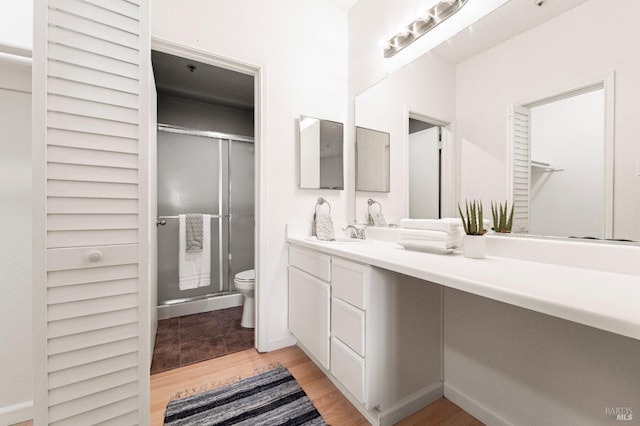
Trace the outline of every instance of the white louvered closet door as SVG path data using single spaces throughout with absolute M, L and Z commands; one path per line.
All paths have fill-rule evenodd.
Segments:
M 35 424 L 68 425 L 112 424 L 121 426 L 148 423 L 148 308 L 147 229 L 147 139 L 145 95 L 148 52 L 148 7 L 145 0 L 35 0 L 34 76 L 34 308 L 36 361 Z
M 511 195 L 514 207 L 513 224 L 512 229 L 514 233 L 525 233 L 529 232 L 530 192 L 531 173 L 530 162 L 530 109 L 516 105 L 510 105 L 508 113 L 509 123 L 509 140 L 510 166 L 509 181 L 511 185 Z

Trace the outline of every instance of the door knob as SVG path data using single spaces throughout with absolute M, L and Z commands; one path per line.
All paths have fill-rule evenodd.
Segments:
M 103 254 L 99 251 L 91 251 L 88 255 L 88 260 L 91 262 L 97 262 L 103 259 Z

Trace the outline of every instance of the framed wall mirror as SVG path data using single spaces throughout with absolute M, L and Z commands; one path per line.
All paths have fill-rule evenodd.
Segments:
M 620 0 L 613 9 L 607 0 L 586 0 L 544 1 L 540 7 L 530 0 L 510 0 L 474 24 L 358 95 L 355 100 L 355 123 L 362 126 L 374 121 L 391 135 L 391 188 L 385 202 L 385 211 L 391 223 L 409 215 L 409 178 L 402 178 L 409 166 L 407 119 L 412 111 L 449 123 L 451 145 L 443 156 L 443 165 L 451 171 L 443 173 L 443 216 L 456 215 L 453 209 L 460 200 L 481 199 L 487 208 L 491 201 L 516 200 L 510 112 L 516 107 L 529 108 L 531 121 L 524 130 L 533 139 L 524 159 L 528 179 L 523 201 L 526 211 L 526 225 L 516 230 L 531 235 L 640 241 L 640 146 L 636 143 L 640 128 L 640 57 L 639 53 L 640 27 L 636 23 L 640 13 L 640 1 Z M 575 133 L 568 132 L 569 116 L 560 127 L 549 119 L 558 115 L 550 109 L 567 107 L 550 101 L 563 98 L 570 104 L 570 94 L 581 88 L 589 95 L 592 108 L 588 111 L 579 105 L 568 106 L 578 125 Z M 354 196 L 357 220 L 367 206 L 357 192 Z M 591 144 L 591 136 L 602 136 Z M 560 216 L 568 218 L 563 226 Z
M 299 187 L 311 189 L 333 189 L 342 190 L 344 186 L 344 170 L 343 163 L 344 131 L 342 123 L 300 115 L 299 120 Z
M 356 191 L 384 192 L 389 192 L 390 188 L 390 137 L 389 133 L 361 127 L 356 127 Z

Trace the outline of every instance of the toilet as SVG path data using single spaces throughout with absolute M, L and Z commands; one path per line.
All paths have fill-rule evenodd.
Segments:
M 255 328 L 254 301 L 255 275 L 255 270 L 251 269 L 237 273 L 234 278 L 234 286 L 244 297 L 243 314 L 242 312 L 241 326 L 245 328 Z

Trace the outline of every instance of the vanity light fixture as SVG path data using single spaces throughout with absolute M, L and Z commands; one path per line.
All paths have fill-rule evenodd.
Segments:
M 384 57 L 387 58 L 391 57 L 448 18 L 454 14 L 466 4 L 469 0 L 442 0 L 413 22 L 404 28 L 386 42 L 384 49 Z

